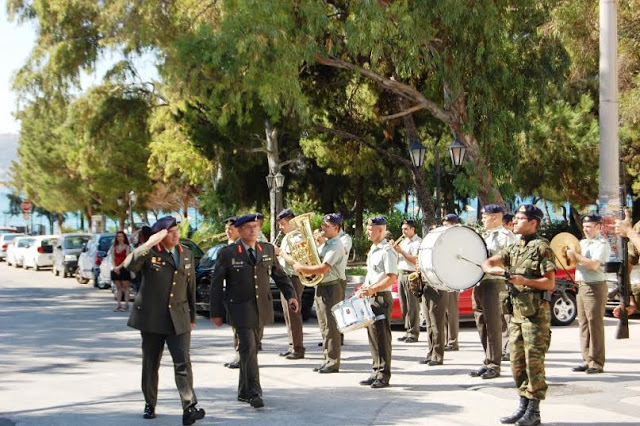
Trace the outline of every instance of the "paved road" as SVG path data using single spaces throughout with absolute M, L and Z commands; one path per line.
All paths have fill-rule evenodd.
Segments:
M 207 410 L 207 418 L 198 424 L 240 423 L 245 424 L 373 424 L 496 425 L 498 418 L 514 410 L 517 399 L 507 367 L 502 378 L 490 381 L 469 377 L 466 373 L 477 366 L 482 357 L 477 335 L 473 327 L 461 328 L 459 352 L 447 353 L 444 366 L 428 368 L 416 362 L 426 354 L 425 334 L 417 344 L 394 343 L 391 388 L 379 390 L 361 387 L 356 382 L 367 377 L 371 362 L 365 330 L 348 333 L 343 351 L 341 374 L 319 375 L 310 370 L 321 361 L 317 324 L 306 322 L 307 359 L 287 362 L 276 355 L 285 348 L 286 330 L 281 322 L 265 328 L 264 351 L 259 355 L 266 407 L 259 411 L 236 401 L 237 372 L 223 368 L 222 363 L 232 357 L 231 332 L 229 327 L 216 328 L 202 317 L 192 337 L 192 356 L 196 390 L 202 407 Z M 114 313 L 111 293 L 80 285 L 73 280 L 53 277 L 49 271 L 24 271 L 0 263 L 0 367 L 3 374 L 0 383 L 0 425 L 176 425 L 181 423 L 181 411 L 168 352 L 162 363 L 157 420 L 145 421 L 140 416 L 144 404 L 140 390 L 140 338 L 138 333 L 126 327 L 126 313 Z M 551 349 L 546 362 L 550 391 L 541 408 L 545 424 L 637 424 L 640 407 L 640 319 L 631 320 L 631 340 L 614 341 L 615 320 L 607 319 L 607 374 L 589 376 L 569 371 L 579 360 L 577 326 L 554 328 Z M 394 330 L 394 340 L 403 333 L 399 330 Z

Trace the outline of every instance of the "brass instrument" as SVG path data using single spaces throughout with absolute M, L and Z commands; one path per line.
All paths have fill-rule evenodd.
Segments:
M 321 261 L 317 249 L 316 244 L 311 227 L 310 221 L 314 214 L 312 211 L 295 217 L 290 221 L 297 228 L 289 233 L 289 243 L 291 250 L 291 256 L 299 263 L 306 266 L 313 266 L 320 265 Z M 324 277 L 324 274 L 309 274 L 299 273 L 299 277 L 303 285 L 311 287 L 320 283 Z
M 402 235 L 392 244 L 392 247 L 396 247 L 405 237 L 406 236 Z
M 283 230 L 281 229 L 280 229 L 274 239 L 272 243 L 274 246 L 279 247 L 280 247 L 281 244 L 285 234 Z

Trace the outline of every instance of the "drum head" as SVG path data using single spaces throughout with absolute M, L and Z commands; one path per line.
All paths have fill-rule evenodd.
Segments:
M 480 235 L 470 228 L 463 226 L 455 226 L 446 229 L 435 241 L 432 254 L 432 267 L 435 274 L 445 286 L 453 290 L 465 290 L 477 284 L 485 274 L 479 266 L 487 259 L 487 251 L 485 242 Z

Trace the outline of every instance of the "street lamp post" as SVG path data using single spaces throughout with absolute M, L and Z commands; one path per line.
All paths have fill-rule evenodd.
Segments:
M 136 230 L 133 215 L 133 205 L 135 205 L 137 201 L 137 193 L 132 189 L 128 194 L 127 198 L 128 208 L 128 212 L 131 228 L 131 234 Z M 117 202 L 119 206 L 124 206 L 125 201 L 122 197 L 118 197 Z
M 270 241 L 275 240 L 276 230 L 276 220 L 277 210 L 282 208 L 282 190 L 285 178 L 283 174 L 278 171 L 276 174 L 270 172 L 266 177 L 267 185 L 269 189 L 270 197 Z

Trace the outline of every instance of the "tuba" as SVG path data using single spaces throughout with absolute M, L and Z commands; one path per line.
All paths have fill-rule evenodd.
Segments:
M 321 263 L 317 249 L 316 244 L 311 227 L 310 221 L 315 213 L 311 212 L 294 217 L 290 222 L 297 227 L 289 233 L 289 243 L 291 251 L 291 256 L 299 263 L 306 266 L 315 266 Z M 303 285 L 311 287 L 320 283 L 325 276 L 322 274 L 307 274 L 299 273 L 300 280 Z

